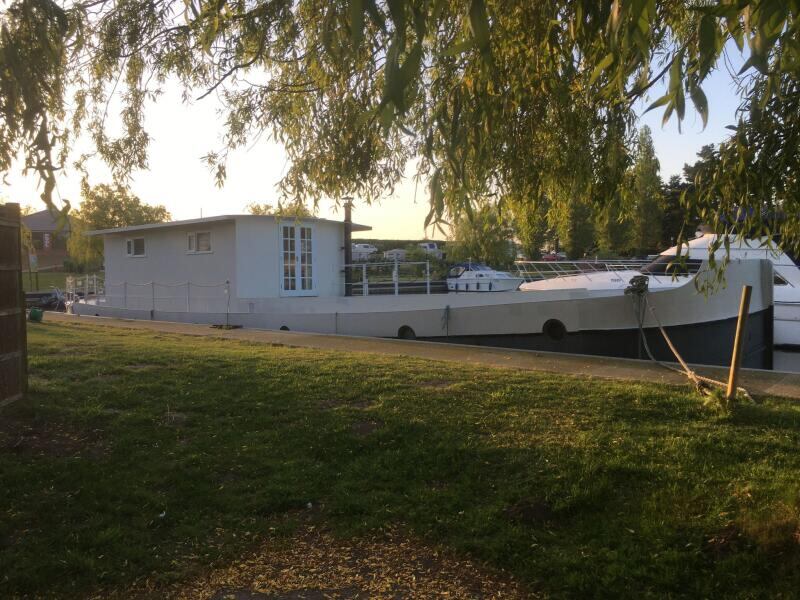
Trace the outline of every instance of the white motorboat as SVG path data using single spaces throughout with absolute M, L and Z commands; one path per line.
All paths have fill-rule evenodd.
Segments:
M 686 259 L 680 265 L 674 261 L 679 248 L 673 246 L 659 255 L 652 262 L 638 264 L 634 261 L 600 262 L 608 268 L 603 269 L 591 268 L 592 262 L 573 263 L 574 269 L 565 269 L 555 277 L 547 277 L 553 271 L 543 272 L 540 280 L 524 283 L 519 288 L 524 291 L 548 291 L 560 289 L 614 290 L 623 293 L 634 276 L 646 274 L 649 278 L 649 288 L 653 291 L 681 286 L 700 269 L 701 264 L 709 259 L 709 249 L 718 240 L 715 233 L 702 233 L 684 245 L 681 254 Z M 776 244 L 769 247 L 766 239 L 746 239 L 738 237 L 730 239 L 729 256 L 730 261 L 760 259 L 766 259 L 772 263 L 774 272 L 774 345 L 779 346 L 800 346 L 800 269 L 793 259 Z M 722 246 L 713 255 L 720 262 L 726 254 Z M 532 270 L 529 265 L 526 270 L 530 274 Z
M 447 279 L 447 287 L 450 292 L 489 292 L 512 291 L 517 290 L 524 281 L 523 277 L 515 277 L 506 272 L 495 270 L 483 264 L 470 262 L 456 265 L 450 268 Z

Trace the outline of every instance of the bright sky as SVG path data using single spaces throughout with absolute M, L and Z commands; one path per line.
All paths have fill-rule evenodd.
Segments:
M 150 149 L 150 170 L 134 174 L 131 188 L 145 203 L 165 205 L 175 220 L 204 216 L 243 213 L 250 202 L 278 204 L 276 185 L 287 167 L 287 157 L 279 145 L 262 140 L 231 155 L 228 164 L 226 185 L 221 189 L 216 187 L 212 174 L 201 159 L 204 154 L 219 147 L 223 121 L 216 113 L 218 107 L 213 96 L 190 105 L 182 104 L 179 91 L 173 88 L 147 109 L 147 128 L 153 138 Z M 685 163 L 693 161 L 701 145 L 720 142 L 728 133 L 724 126 L 734 123 L 738 99 L 727 71 L 721 71 L 714 74 L 704 87 L 711 107 L 708 125 L 703 131 L 701 120 L 687 104 L 687 115 L 680 134 L 674 117 L 665 127 L 661 125 L 662 109 L 657 109 L 643 116 L 640 123 L 650 125 L 664 180 L 673 174 L 680 174 Z M 410 176 L 392 195 L 371 206 L 356 202 L 353 216 L 356 222 L 372 226 L 372 231 L 360 235 L 366 237 L 411 239 L 424 237 L 423 223 L 428 210 L 426 188 L 421 184 L 417 190 Z M 0 187 L 0 196 L 40 210 L 42 206 L 35 178 L 15 172 L 9 175 L 7 184 Z M 79 201 L 79 173 L 69 171 L 59 179 L 58 190 L 61 198 Z M 91 184 L 110 182 L 109 173 L 99 164 L 91 172 Z M 331 202 L 322 200 L 318 216 L 340 219 Z M 650 102 L 663 94 L 663 86 L 656 86 L 651 91 Z

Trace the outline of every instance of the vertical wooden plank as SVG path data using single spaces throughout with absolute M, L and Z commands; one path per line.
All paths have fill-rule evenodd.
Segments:
M 20 208 L 18 204 L 0 205 L 0 406 L 21 398 L 27 393 L 27 356 L 25 303 L 22 282 L 21 230 Z

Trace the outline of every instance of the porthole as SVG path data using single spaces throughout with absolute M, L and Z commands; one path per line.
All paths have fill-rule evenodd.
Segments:
M 414 331 L 411 327 L 405 325 L 399 328 L 397 337 L 401 339 L 412 340 L 416 340 L 416 335 Z
M 544 335 L 551 339 L 551 340 L 558 341 L 562 340 L 566 335 L 567 331 L 565 326 L 560 320 L 554 319 L 550 319 L 544 323 L 542 331 Z

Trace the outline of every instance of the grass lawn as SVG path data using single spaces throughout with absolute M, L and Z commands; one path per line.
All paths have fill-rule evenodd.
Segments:
M 0 595 L 80 596 L 124 590 L 144 583 L 163 587 L 236 559 L 268 536 L 288 536 L 310 518 L 345 540 L 389 527 L 508 572 L 532 590 L 551 596 L 791 597 L 800 589 L 800 403 L 768 398 L 759 406 L 742 406 L 732 417 L 716 417 L 688 390 L 646 384 L 618 383 L 409 359 L 328 352 L 45 322 L 29 327 L 32 396 L 0 411 Z
M 66 278 L 70 273 L 50 271 L 42 271 L 38 273 L 38 288 L 36 284 L 37 273 L 30 274 L 27 272 L 23 272 L 23 289 L 26 291 L 47 291 L 56 286 L 63 291 L 66 287 Z

